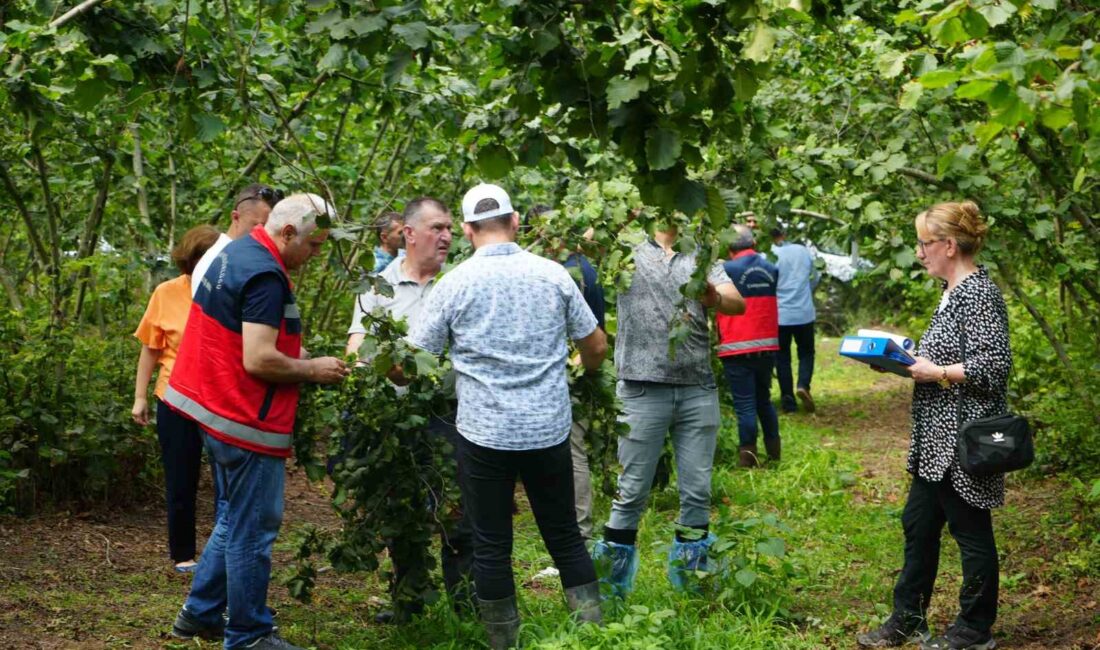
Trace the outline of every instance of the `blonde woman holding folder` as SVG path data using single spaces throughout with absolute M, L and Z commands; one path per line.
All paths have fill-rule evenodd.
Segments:
M 998 611 L 998 560 L 990 510 L 1004 503 L 1004 476 L 978 477 L 967 474 L 960 468 L 955 450 L 959 422 L 1005 412 L 1008 375 L 1012 365 L 1006 307 L 1001 293 L 975 258 L 986 238 L 988 228 L 976 203 L 939 203 L 916 217 L 917 257 L 930 275 L 943 281 L 943 296 L 915 350 L 915 363 L 908 368 L 913 379 L 912 432 L 907 469 L 913 477 L 902 520 L 905 535 L 904 564 L 893 591 L 894 612 L 882 626 L 856 638 L 863 647 L 892 647 L 920 641 L 922 650 L 991 650 L 996 644 L 990 632 Z M 963 580 L 959 597 L 960 613 L 944 633 L 932 639 L 926 615 L 938 569 L 941 532 L 945 523 L 961 550 Z

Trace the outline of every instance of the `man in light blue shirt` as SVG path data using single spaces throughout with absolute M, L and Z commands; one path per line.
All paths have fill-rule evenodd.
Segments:
M 459 474 L 464 506 L 475 531 L 474 577 L 482 617 L 493 649 L 511 648 L 516 642 L 519 624 L 511 562 L 513 536 L 512 507 L 516 477 L 521 479 L 546 546 L 556 565 L 569 607 L 584 621 L 600 622 L 599 591 L 595 571 L 577 524 L 569 436 L 572 418 L 566 371 L 569 339 L 575 341 L 586 369 L 597 370 L 607 352 L 606 338 L 570 273 L 555 262 L 525 251 L 514 242 L 520 221 L 507 193 L 496 185 L 479 184 L 463 198 L 464 232 L 475 248 L 475 254 L 439 279 L 408 339 L 409 344 L 439 355 L 447 345 L 457 375 Z
M 780 387 L 781 403 L 782 410 L 787 413 L 797 412 L 796 394 L 807 412 L 811 413 L 816 409 L 810 392 L 814 361 L 814 325 L 816 314 L 813 302 L 813 291 L 821 278 L 814 265 L 814 256 L 804 245 L 786 242 L 785 231 L 777 226 L 771 232 L 774 243 L 773 250 L 779 271 L 777 290 L 779 317 L 779 352 L 776 371 Z M 792 386 L 791 357 L 792 338 L 798 349 L 798 375 L 797 386 Z

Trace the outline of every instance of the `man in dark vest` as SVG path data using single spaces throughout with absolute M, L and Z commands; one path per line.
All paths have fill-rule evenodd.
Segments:
M 345 363 L 336 357 L 308 358 L 301 346 L 301 322 L 289 275 L 318 253 L 329 232 L 317 228 L 316 215 L 335 216 L 330 204 L 315 194 L 297 194 L 277 203 L 265 225 L 257 226 L 248 235 L 230 243 L 212 263 L 195 297 L 164 402 L 202 427 L 207 451 L 213 461 L 218 495 L 216 523 L 196 569 L 191 591 L 171 630 L 177 638 L 224 638 L 224 648 L 297 649 L 277 635 L 266 601 L 272 550 L 282 520 L 285 461 L 291 452 L 291 438 L 301 382 L 338 383 L 349 373 Z
M 724 269 L 745 300 L 745 312 L 740 315 L 717 314 L 719 337 L 718 355 L 723 364 L 738 420 L 740 466 L 753 467 L 758 464 L 757 445 L 757 422 L 759 418 L 768 457 L 773 460 L 780 459 L 780 440 L 777 414 L 770 400 L 770 387 L 776 352 L 779 348 L 778 333 L 778 310 L 776 294 L 779 273 L 776 266 L 754 250 L 755 240 L 750 226 L 738 224 L 734 228 L 737 236 L 730 245 L 731 259 L 724 263 Z

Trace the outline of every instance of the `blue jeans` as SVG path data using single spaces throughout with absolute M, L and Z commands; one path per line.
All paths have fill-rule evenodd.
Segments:
M 272 549 L 281 524 L 284 501 L 285 459 L 256 453 L 220 441 L 204 434 L 206 449 L 214 463 L 218 500 L 215 526 L 201 556 L 184 609 L 199 623 L 213 627 L 220 623 L 223 612 L 228 608 L 228 621 L 225 631 L 224 648 L 238 648 L 272 632 L 272 615 L 265 603 L 270 578 Z
M 792 338 L 797 347 L 798 369 L 797 387 L 810 390 L 815 357 L 814 342 L 814 321 L 805 324 L 779 326 L 779 339 L 780 349 L 777 360 L 776 373 L 780 388 L 781 399 L 784 406 L 792 409 L 796 407 L 794 388 L 792 384 L 791 355 Z
M 721 358 L 733 400 L 738 422 L 739 442 L 741 446 L 755 445 L 757 438 L 757 422 L 758 418 L 765 439 L 779 439 L 779 426 L 776 412 L 770 400 L 771 375 L 775 360 L 773 353 L 756 353 L 758 354 L 729 356 Z
M 620 530 L 636 530 L 647 502 L 657 464 L 663 450 L 665 436 L 671 433 L 677 467 L 677 476 L 680 498 L 679 524 L 690 527 L 705 527 L 709 522 L 712 466 L 719 423 L 719 405 L 716 385 L 685 385 L 619 380 L 616 393 L 624 405 L 622 419 L 630 426 L 630 433 L 619 439 L 618 456 L 622 470 L 618 480 L 618 493 L 613 504 L 607 527 Z

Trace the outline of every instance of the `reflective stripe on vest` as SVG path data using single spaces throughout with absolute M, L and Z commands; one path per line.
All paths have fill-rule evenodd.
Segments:
M 194 420 L 198 423 L 232 438 L 275 449 L 290 449 L 292 435 L 281 433 L 273 433 L 254 428 L 225 418 L 210 411 L 194 400 L 187 397 L 169 385 L 165 393 L 165 402 Z
M 737 351 L 760 348 L 771 346 L 779 346 L 778 338 L 764 338 L 760 339 L 734 342 L 723 344 L 717 347 L 719 352 L 726 352 Z

